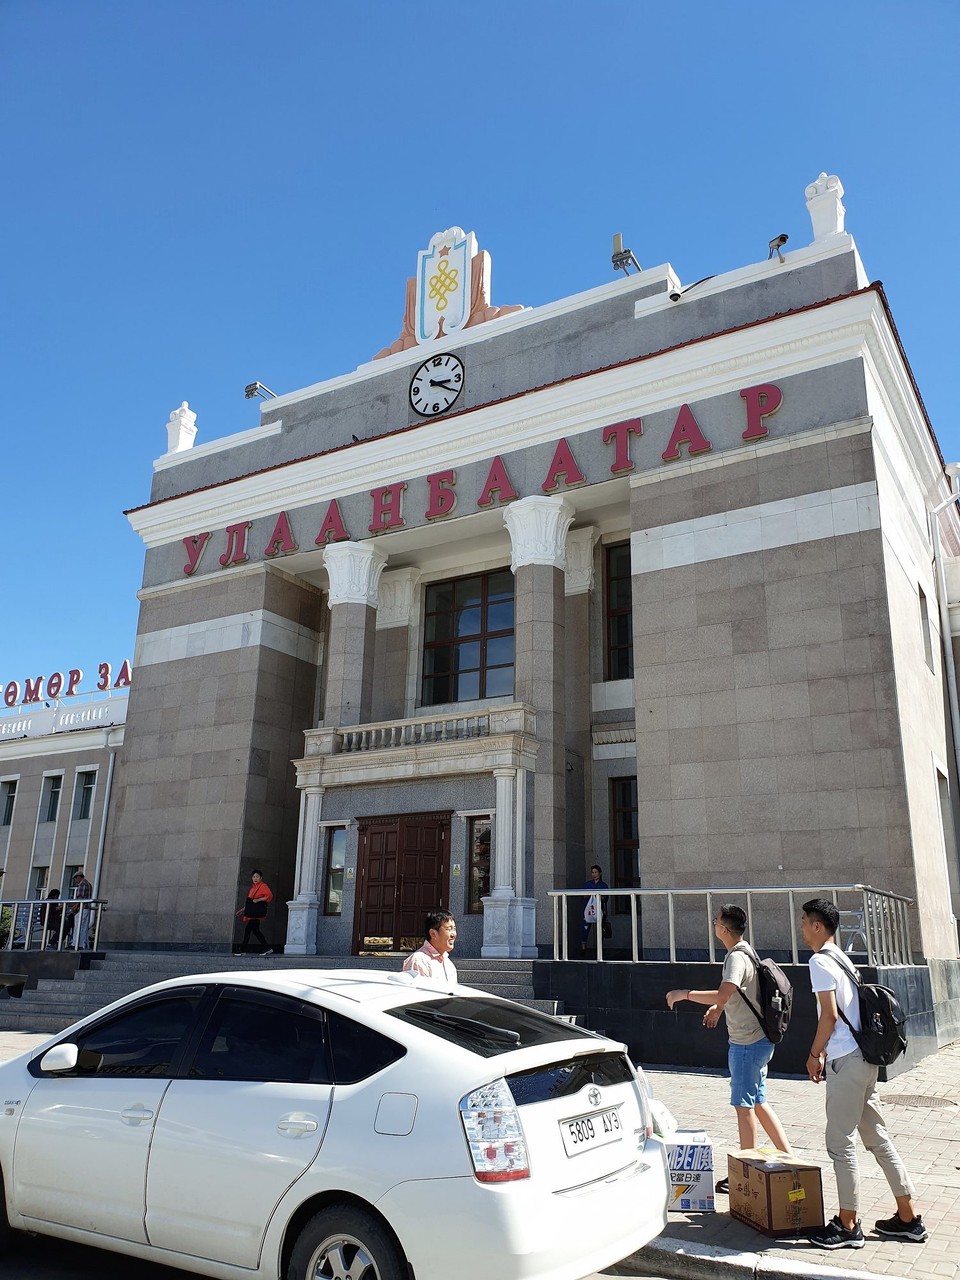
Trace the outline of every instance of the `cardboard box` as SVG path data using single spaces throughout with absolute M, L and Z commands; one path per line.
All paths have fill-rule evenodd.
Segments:
M 713 1146 L 710 1138 L 704 1131 L 689 1131 L 679 1130 L 667 1135 L 665 1139 L 672 1191 L 671 1200 L 667 1209 L 684 1212 L 715 1212 Z
M 820 1168 L 805 1161 L 787 1156 L 773 1149 L 752 1149 L 732 1153 L 728 1156 L 729 1204 L 731 1215 L 762 1233 L 772 1237 L 799 1236 L 810 1228 L 823 1225 L 823 1203 Z

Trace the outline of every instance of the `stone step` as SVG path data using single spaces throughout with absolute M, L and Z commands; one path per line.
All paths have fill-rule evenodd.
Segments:
M 314 969 L 326 971 L 348 968 L 398 972 L 403 958 L 399 955 L 367 957 L 270 956 L 236 956 L 210 952 L 107 952 L 90 958 L 89 967 L 77 971 L 73 979 L 41 979 L 36 987 L 25 991 L 19 1001 L 0 1000 L 0 1028 L 56 1032 L 139 989 L 172 978 L 197 974 L 244 972 L 272 969 Z M 456 962 L 461 982 L 552 1015 L 558 1014 L 559 1002 L 534 998 L 533 962 L 458 957 Z

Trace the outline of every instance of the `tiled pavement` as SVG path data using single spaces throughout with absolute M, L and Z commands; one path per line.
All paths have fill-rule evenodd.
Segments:
M 865 1273 L 919 1280 L 952 1280 L 960 1275 L 960 1045 L 957 1041 L 879 1088 L 888 1128 L 917 1186 L 916 1202 L 930 1234 L 925 1245 L 911 1245 L 885 1240 L 873 1233 L 874 1220 L 892 1215 L 896 1205 L 876 1162 L 860 1146 L 861 1214 L 866 1243 L 863 1249 L 820 1250 L 801 1243 L 771 1241 L 728 1215 L 726 1197 L 718 1195 L 715 1214 L 671 1214 L 667 1229 L 651 1247 L 633 1256 L 632 1265 L 655 1274 L 714 1276 L 757 1272 L 768 1278 L 781 1272 L 795 1277 L 825 1268 L 854 1273 L 863 1280 Z M 721 1073 L 648 1068 L 652 1092 L 666 1104 L 683 1128 L 707 1130 L 713 1140 L 717 1180 L 726 1174 L 726 1153 L 738 1147 L 735 1113 L 729 1104 L 728 1080 Z M 822 1167 L 825 1217 L 829 1220 L 837 1210 L 836 1184 L 824 1144 L 823 1088 L 803 1078 L 770 1076 L 767 1101 L 777 1113 L 797 1154 Z
M 957 1041 L 880 1088 L 889 1130 L 918 1187 L 917 1203 L 931 1236 L 924 1245 L 907 1245 L 881 1239 L 871 1232 L 874 1220 L 892 1214 L 894 1201 L 873 1158 L 861 1151 L 861 1213 L 867 1245 L 860 1250 L 823 1251 L 800 1243 L 771 1241 L 728 1216 L 725 1197 L 717 1197 L 719 1211 L 713 1214 L 672 1214 L 665 1232 L 649 1246 L 604 1274 L 610 1276 L 635 1273 L 742 1280 L 755 1276 L 768 1280 L 797 1280 L 797 1276 L 847 1275 L 863 1280 L 870 1274 L 914 1280 L 956 1280 L 960 1275 L 960 1045 Z M 725 1153 L 737 1147 L 737 1130 L 726 1079 L 721 1073 L 648 1068 L 651 1086 L 684 1128 L 708 1130 L 713 1140 L 718 1179 L 726 1172 Z M 822 1166 L 826 1217 L 837 1211 L 835 1181 L 823 1143 L 823 1089 L 797 1077 L 771 1077 L 767 1099 L 779 1116 L 797 1154 Z M 0 1060 L 13 1057 L 48 1037 L 20 1032 L 0 1032 Z

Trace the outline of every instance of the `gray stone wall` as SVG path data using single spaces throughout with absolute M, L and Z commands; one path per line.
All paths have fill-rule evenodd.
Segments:
M 252 868 L 261 868 L 276 897 L 269 924 L 271 934 L 281 943 L 285 932 L 285 901 L 292 896 L 299 802 L 291 760 L 302 752 L 303 731 L 313 723 L 316 664 L 259 643 L 239 647 L 139 665 L 132 690 L 126 738 L 117 766 L 114 803 L 104 863 L 104 892 L 111 904 L 103 936 L 113 945 L 140 947 L 229 947 L 234 937 L 234 912 L 242 904 Z M 321 626 L 320 594 L 278 573 L 260 571 L 231 578 L 214 591 L 205 586 L 143 603 L 139 635 L 232 615 L 242 608 L 265 611 L 316 633 Z
M 913 876 L 880 529 L 875 528 L 640 574 L 634 577 L 635 679 L 641 867 L 645 887 L 859 882 L 911 894 Z M 765 456 L 664 479 L 655 496 L 634 503 L 635 529 L 869 481 L 875 473 L 869 432 Z

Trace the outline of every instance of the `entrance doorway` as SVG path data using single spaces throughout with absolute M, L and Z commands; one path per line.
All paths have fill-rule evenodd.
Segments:
M 412 814 L 360 819 L 358 823 L 358 879 L 353 954 L 371 954 L 414 950 L 423 943 L 423 920 L 428 911 L 447 908 L 448 859 L 451 816 L 449 812 Z

